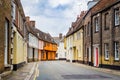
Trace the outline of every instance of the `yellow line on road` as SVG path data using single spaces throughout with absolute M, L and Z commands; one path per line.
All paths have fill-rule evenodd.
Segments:
M 36 80 L 36 79 L 39 75 L 38 63 L 35 70 L 35 73 L 34 80 Z

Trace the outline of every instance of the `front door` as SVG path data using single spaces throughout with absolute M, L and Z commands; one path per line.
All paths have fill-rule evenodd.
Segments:
M 95 67 L 99 67 L 99 49 L 100 48 L 96 47 L 94 49 L 94 65 Z
M 33 47 L 33 61 L 35 61 L 35 49 Z
M 48 52 L 46 52 L 46 60 L 48 60 Z
M 9 25 L 9 21 L 7 19 L 5 22 L 5 39 L 4 46 L 5 44 L 4 51 L 4 65 L 7 65 L 8 63 L 8 33 Z

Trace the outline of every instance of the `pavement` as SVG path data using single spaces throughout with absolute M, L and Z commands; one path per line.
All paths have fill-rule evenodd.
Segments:
M 36 79 L 37 80 L 120 80 L 120 70 L 116 71 L 118 70 L 112 70 L 108 69 L 100 68 L 93 67 L 82 64 L 76 63 L 72 63 L 64 61 L 41 61 L 40 63 L 39 61 L 38 67 L 39 65 L 38 70 L 39 68 L 39 74 Z
M 36 71 L 35 73 L 37 66 L 37 62 L 30 62 L 32 63 L 27 63 L 22 67 L 20 68 L 16 71 L 12 71 L 4 72 L 2 75 L 1 73 L 2 79 L 0 79 L 1 80 L 35 80 L 35 75 Z

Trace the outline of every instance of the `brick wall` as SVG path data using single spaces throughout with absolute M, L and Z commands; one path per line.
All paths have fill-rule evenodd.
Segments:
M 11 21 L 11 1 L 9 0 L 0 0 L 2 3 L 2 5 L 0 5 L 1 6 L 3 7 L 0 7 L 0 73 L 4 71 L 4 48 L 5 34 L 5 20 L 6 18 L 9 22 L 9 24 Z M 10 46 L 11 42 L 10 44 L 11 41 L 10 38 L 11 32 L 10 34 L 11 30 L 11 25 L 10 23 L 9 25 L 9 30 L 8 28 L 9 33 L 8 36 L 9 34 L 8 41 L 9 39 L 8 44 L 8 60 L 9 58 L 8 63 L 10 63 L 10 53 L 11 55 L 10 48 L 11 50 Z

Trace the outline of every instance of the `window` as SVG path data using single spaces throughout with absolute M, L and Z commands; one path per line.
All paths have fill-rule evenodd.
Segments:
M 119 25 L 120 24 L 119 19 L 120 21 L 119 14 L 119 9 L 117 9 L 119 8 L 115 9 L 114 16 L 115 21 L 114 19 L 115 22 L 115 26 Z
M 77 40 L 80 39 L 80 32 L 77 32 Z
M 107 12 L 105 15 L 105 30 L 108 30 L 109 28 L 109 14 Z
M 115 54 L 114 57 L 115 55 L 115 60 L 119 60 L 119 42 L 115 42 L 114 45 L 114 50 L 115 48 L 114 52 Z
M 16 15 L 16 6 L 14 2 L 12 0 L 12 16 L 15 21 Z
M 104 48 L 105 46 L 104 50 L 105 54 L 105 60 L 109 60 L 109 44 L 107 43 L 105 43 Z
M 95 20 L 95 32 L 98 32 L 99 30 L 99 26 L 98 17 L 96 17 Z

